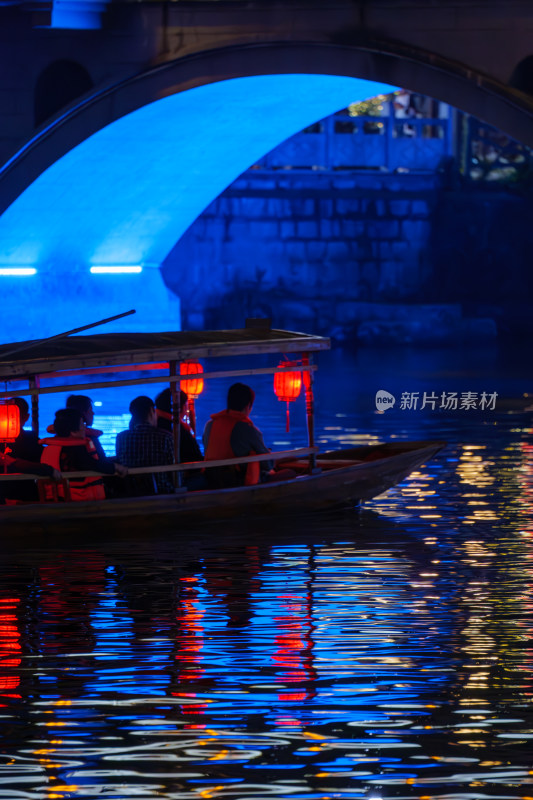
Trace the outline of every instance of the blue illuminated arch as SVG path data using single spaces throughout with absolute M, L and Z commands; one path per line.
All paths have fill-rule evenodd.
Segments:
M 359 100 L 389 91 L 394 87 L 349 77 L 293 74 L 255 76 L 216 82 L 165 97 L 127 114 L 89 137 L 48 168 L 0 217 L 0 266 L 32 266 L 40 270 L 87 270 L 94 265 L 159 265 L 184 232 L 212 200 L 221 193 L 236 177 L 268 151 L 309 124 Z
M 106 330 L 180 329 L 181 323 L 179 300 L 165 285 L 159 266 L 192 222 L 235 178 L 271 149 L 306 126 L 354 102 L 392 90 L 392 86 L 352 77 L 314 74 L 265 74 L 217 81 L 175 92 L 141 105 L 135 96 L 136 109 L 122 114 L 114 108 L 115 119 L 98 128 L 99 114 L 93 122 L 97 130 L 83 140 L 80 127 L 74 132 L 80 141 L 52 163 L 10 204 L 0 218 L 0 278 L 4 296 L 8 297 L 12 317 L 4 317 L 0 338 L 7 341 L 50 335 L 134 307 L 138 315 L 106 326 Z M 47 151 L 48 129 L 43 132 L 14 158 L 2 171 L 8 183 L 12 173 L 24 176 L 24 163 Z M 128 274 L 108 274 L 93 267 L 128 267 Z M 51 139 L 62 127 L 62 119 L 50 125 Z M 77 121 L 76 109 L 65 117 L 68 124 Z M 21 269 L 22 275 L 8 274 Z

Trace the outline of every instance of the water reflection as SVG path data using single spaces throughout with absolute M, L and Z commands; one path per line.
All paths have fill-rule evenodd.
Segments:
M 450 447 L 393 490 L 354 514 L 229 523 L 210 528 L 164 532 L 154 527 L 151 537 L 118 537 L 111 531 L 95 531 L 93 541 L 24 539 L 4 541 L 0 591 L 0 798 L 228 798 L 410 798 L 448 800 L 533 797 L 533 540 L 531 431 L 522 417 L 498 413 L 489 419 L 416 417 L 400 426 L 397 418 L 371 419 L 344 411 L 318 430 L 324 440 L 344 442 L 393 434 L 408 439 L 446 435 Z
M 525 797 L 512 789 L 529 783 L 533 651 L 522 648 L 532 639 L 531 555 L 520 536 L 512 546 L 471 538 L 440 544 L 436 537 L 399 539 L 397 525 L 364 513 L 357 519 L 332 519 L 331 536 L 325 538 L 312 524 L 306 532 L 315 543 L 240 544 L 250 530 L 232 531 L 222 547 L 204 539 L 194 551 L 166 539 L 131 556 L 106 546 L 71 552 L 69 565 L 47 550 L 10 565 L 8 582 L 22 590 L 20 602 L 6 595 L 2 603 L 3 741 L 8 740 L 0 791 L 3 797 L 255 797 L 259 796 L 338 797 L 482 797 L 488 784 L 505 784 L 505 796 Z M 38 554 L 39 570 L 30 574 L 29 566 Z

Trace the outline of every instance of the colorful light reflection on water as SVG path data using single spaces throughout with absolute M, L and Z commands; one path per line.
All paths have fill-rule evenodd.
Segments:
M 236 800 L 243 798 L 410 798 L 448 800 L 533 797 L 533 469 L 530 417 L 525 414 L 392 416 L 329 409 L 326 405 L 318 431 L 321 441 L 342 443 L 379 438 L 383 432 L 403 438 L 448 438 L 449 447 L 396 488 L 355 513 L 262 523 L 251 521 L 198 530 L 154 531 L 151 538 L 114 538 L 111 532 L 95 531 L 94 541 L 5 542 L 0 575 L 0 798 L 186 798 Z M 270 431 L 268 413 L 261 422 Z

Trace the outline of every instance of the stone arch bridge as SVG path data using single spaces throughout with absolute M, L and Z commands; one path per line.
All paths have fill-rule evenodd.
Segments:
M 398 86 L 438 98 L 482 119 L 529 146 L 533 146 L 533 57 L 530 53 L 533 8 L 528 0 L 435 0 L 334 0 L 326 4 L 317 0 L 232 0 L 157 2 L 46 0 L 0 0 L 0 213 L 0 270 L 8 281 L 13 308 L 23 305 L 27 290 L 9 272 L 30 271 L 36 296 L 48 297 L 61 306 L 65 329 L 81 313 L 125 295 L 116 275 L 97 287 L 89 271 L 112 265 L 135 269 L 131 292 L 149 298 L 142 324 L 153 325 L 149 307 L 157 304 L 159 324 L 167 324 L 179 313 L 161 282 L 159 266 L 176 241 L 209 202 L 256 159 L 301 128 L 352 102 Z M 40 315 L 36 309 L 27 335 L 50 330 L 50 315 Z

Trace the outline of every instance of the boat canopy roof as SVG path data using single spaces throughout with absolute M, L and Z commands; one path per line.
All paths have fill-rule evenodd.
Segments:
M 330 349 L 330 342 L 328 338 L 297 332 L 258 327 L 213 331 L 187 331 L 148 333 L 104 333 L 85 336 L 74 336 L 51 340 L 43 339 L 0 346 L 0 380 L 5 380 L 43 375 L 48 373 L 79 369 L 85 372 L 92 368 L 97 373 L 99 368 L 131 365 L 134 372 L 135 366 L 156 361 L 182 361 L 199 358 L 276 353 L 300 353 Z

